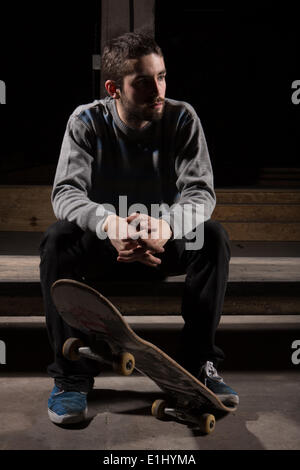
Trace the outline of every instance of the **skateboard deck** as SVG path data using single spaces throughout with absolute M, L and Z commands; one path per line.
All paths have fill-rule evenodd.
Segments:
M 119 364 L 119 371 L 125 375 L 129 375 L 134 367 L 141 373 L 151 378 L 166 394 L 175 404 L 175 408 L 169 408 L 164 400 L 157 400 L 152 407 L 152 414 L 160 419 L 168 414 L 184 420 L 197 422 L 207 434 L 213 430 L 215 423 L 213 415 L 202 414 L 204 410 L 220 410 L 227 413 L 235 411 L 235 407 L 226 406 L 203 384 L 163 351 L 153 344 L 139 337 L 130 327 L 120 312 L 109 300 L 96 290 L 80 282 L 62 278 L 54 283 L 51 290 L 54 303 L 63 320 L 72 327 L 87 334 L 95 334 L 98 340 L 109 345 L 112 357 L 116 358 L 115 364 Z M 96 351 L 86 347 L 75 339 L 70 339 L 65 343 L 64 354 L 70 359 L 78 359 L 80 355 L 101 361 L 104 357 L 99 356 Z

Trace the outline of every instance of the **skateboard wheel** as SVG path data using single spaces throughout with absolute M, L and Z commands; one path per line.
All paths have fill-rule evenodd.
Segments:
M 72 361 L 76 361 L 80 359 L 79 348 L 83 346 L 83 345 L 82 341 L 78 338 L 68 338 L 64 343 L 62 351 L 65 358 Z
M 158 419 L 162 419 L 166 417 L 165 411 L 166 405 L 166 401 L 161 399 L 158 399 L 154 401 L 152 405 L 151 412 L 152 416 L 156 417 Z
M 128 376 L 131 375 L 135 367 L 135 360 L 134 356 L 130 353 L 125 352 L 120 355 L 117 360 L 113 362 L 113 367 L 115 371 L 116 372 L 122 375 Z
M 215 426 L 215 419 L 214 415 L 210 414 L 205 414 L 203 415 L 202 415 L 200 420 L 199 421 L 199 425 L 200 431 L 206 434 L 210 434 L 214 430 Z

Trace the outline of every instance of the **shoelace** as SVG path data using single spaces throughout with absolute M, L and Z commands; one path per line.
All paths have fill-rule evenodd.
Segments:
M 223 382 L 223 378 L 218 375 L 217 371 L 214 366 L 212 362 L 208 361 L 207 361 L 205 365 L 204 364 L 203 369 L 207 377 L 205 379 L 205 384 L 207 379 L 208 378 L 212 378 L 217 381 L 219 382 Z

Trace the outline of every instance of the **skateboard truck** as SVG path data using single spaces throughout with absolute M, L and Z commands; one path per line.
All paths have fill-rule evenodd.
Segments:
M 196 414 L 194 408 L 193 412 L 189 412 L 189 403 L 177 403 L 177 406 L 173 408 L 168 407 L 166 400 L 158 399 L 153 402 L 151 411 L 152 415 L 158 419 L 163 419 L 169 416 L 173 417 L 182 421 L 187 421 L 196 424 L 199 429 L 202 433 L 208 434 L 212 432 L 215 428 L 215 423 L 216 423 L 214 415 L 208 413 Z
M 68 338 L 65 342 L 63 346 L 63 354 L 65 358 L 72 361 L 76 361 L 83 357 L 98 361 L 99 362 L 105 364 L 112 365 L 115 372 L 119 373 L 118 374 L 127 376 L 131 375 L 135 367 L 135 360 L 134 356 L 130 353 L 126 352 L 121 352 L 117 355 L 113 355 L 111 361 L 98 354 L 92 351 L 90 347 L 84 346 L 83 342 L 78 338 Z

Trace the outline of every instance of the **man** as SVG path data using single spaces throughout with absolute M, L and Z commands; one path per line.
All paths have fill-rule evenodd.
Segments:
M 58 278 L 70 278 L 91 282 L 98 279 L 161 279 L 171 274 L 187 273 L 182 303 L 182 314 L 185 322 L 178 351 L 177 360 L 207 385 L 227 404 L 238 404 L 238 396 L 217 373 L 216 366 L 224 356 L 221 350 L 215 346 L 214 338 L 222 310 L 227 281 L 230 256 L 229 240 L 225 231 L 219 223 L 209 220 L 215 206 L 212 169 L 204 135 L 198 116 L 189 104 L 166 98 L 166 71 L 162 51 L 152 38 L 143 34 L 129 33 L 111 41 L 104 49 L 102 59 L 102 70 L 108 97 L 77 108 L 70 117 L 64 137 L 52 194 L 54 212 L 59 220 L 47 230 L 41 244 L 41 283 L 45 305 L 48 333 L 54 352 L 54 361 L 47 370 L 56 381 L 48 402 L 48 415 L 54 423 L 76 422 L 85 418 L 87 410 L 87 394 L 93 386 L 94 377 L 100 373 L 99 364 L 86 358 L 73 363 L 63 358 L 61 351 L 65 339 L 72 336 L 84 338 L 83 334 L 65 324 L 54 307 L 50 293 L 51 284 Z M 150 210 L 154 207 L 160 207 L 154 216 Z M 182 214 L 187 224 L 181 228 Z M 197 242 L 190 243 L 192 233 Z M 203 214 L 201 222 L 196 217 Z

